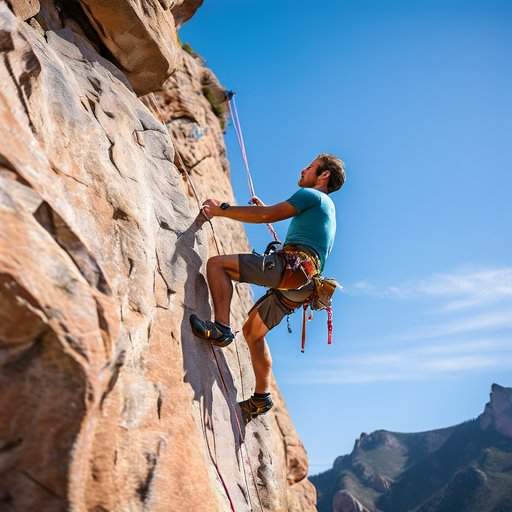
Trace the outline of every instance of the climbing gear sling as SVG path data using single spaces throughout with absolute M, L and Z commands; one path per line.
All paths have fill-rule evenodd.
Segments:
M 328 344 L 332 344 L 333 321 L 332 304 L 332 297 L 337 287 L 341 287 L 341 285 L 331 278 L 325 278 L 319 275 L 312 278 L 313 284 L 313 290 L 311 294 L 306 300 L 299 302 L 291 300 L 282 292 L 286 290 L 275 290 L 278 298 L 284 306 L 293 311 L 302 305 L 303 309 L 302 327 L 301 344 L 301 351 L 303 354 L 305 350 L 306 334 L 306 319 L 312 320 L 312 312 L 307 317 L 307 309 L 316 310 L 321 310 L 325 309 L 327 313 L 327 318 Z

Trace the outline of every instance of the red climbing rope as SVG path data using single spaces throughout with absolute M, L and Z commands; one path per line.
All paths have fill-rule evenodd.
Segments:
M 244 166 L 246 172 L 249 190 L 252 198 L 256 196 L 253 180 L 249 165 L 242 129 L 239 118 L 234 93 L 230 92 L 227 96 L 227 101 L 229 110 L 233 123 L 233 125 L 240 149 Z M 280 241 L 276 231 L 271 223 L 267 223 L 267 227 L 276 242 Z
M 255 190 L 253 181 L 249 165 L 245 144 L 242 130 L 241 125 L 239 119 L 234 93 L 230 93 L 228 96 L 228 107 L 230 111 L 231 116 L 236 135 L 240 148 L 244 165 L 246 171 L 249 189 L 251 196 L 255 196 Z
M 231 497 L 226 483 L 221 473 L 217 463 L 214 456 L 213 456 L 209 441 L 207 435 L 206 431 L 206 427 L 204 423 L 204 418 L 201 418 L 201 422 L 204 436 L 205 437 L 206 445 L 211 461 L 216 470 L 219 479 L 223 487 L 229 502 L 230 506 L 232 512 L 236 512 L 233 501 Z M 215 442 L 215 433 L 212 425 L 212 433 L 214 437 Z

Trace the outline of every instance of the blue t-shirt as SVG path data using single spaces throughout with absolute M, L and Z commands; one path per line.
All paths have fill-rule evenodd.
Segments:
M 330 254 L 334 241 L 336 229 L 335 207 L 333 202 L 327 194 L 316 189 L 310 188 L 301 188 L 286 201 L 291 204 L 297 209 L 298 213 L 291 221 L 285 240 L 285 244 L 303 245 L 314 249 L 318 254 L 321 264 L 321 270 L 323 270 L 327 256 Z

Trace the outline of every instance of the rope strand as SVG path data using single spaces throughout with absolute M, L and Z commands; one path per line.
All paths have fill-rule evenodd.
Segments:
M 233 120 L 233 124 L 237 137 L 239 143 L 243 161 L 247 176 L 248 184 L 251 196 L 255 196 L 255 190 L 253 181 L 249 165 L 245 144 L 242 130 L 241 125 L 239 120 L 238 111 L 236 104 L 235 96 L 234 93 L 228 102 L 228 106 Z
M 239 145 L 242 156 L 242 159 L 247 176 L 248 186 L 252 198 L 257 195 L 256 194 L 253 180 L 249 165 L 243 134 L 240 122 L 234 93 L 232 93 L 227 97 L 228 108 L 233 121 L 233 125 Z M 278 235 L 271 223 L 267 223 L 266 225 L 275 241 L 280 242 Z

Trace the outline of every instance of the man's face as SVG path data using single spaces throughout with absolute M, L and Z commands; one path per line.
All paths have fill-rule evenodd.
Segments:
M 316 173 L 316 170 L 320 163 L 320 160 L 314 160 L 305 168 L 301 172 L 300 177 L 298 183 L 299 187 L 306 188 L 311 188 L 315 187 L 317 183 L 318 177 Z

